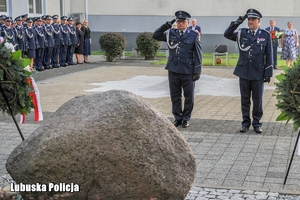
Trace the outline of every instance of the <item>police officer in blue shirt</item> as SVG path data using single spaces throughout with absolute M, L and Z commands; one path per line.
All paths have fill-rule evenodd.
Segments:
M 51 21 L 52 19 L 50 15 L 46 15 L 45 18 L 44 30 L 45 40 L 47 41 L 46 46 L 44 52 L 43 64 L 45 69 L 51 69 L 52 67 L 51 62 L 52 52 L 54 44 L 53 33 L 53 29 L 51 25 Z
M 25 49 L 25 45 L 26 41 L 25 30 L 23 26 L 22 25 L 22 20 L 21 16 L 19 16 L 15 18 L 16 24 L 14 28 L 15 33 L 15 37 L 17 46 L 16 45 L 16 50 L 21 50 L 24 55 Z
M 170 28 L 175 21 L 175 19 L 170 22 L 167 22 L 157 29 L 153 34 L 153 38 L 160 41 L 164 41 L 167 43 L 169 51 L 169 56 L 166 68 L 168 71 L 170 93 L 172 104 L 172 112 L 175 118 L 174 125 L 176 127 L 180 125 L 184 128 L 188 127 L 194 104 L 194 82 L 200 78 L 202 62 L 202 52 L 199 35 L 197 32 L 188 29 L 190 14 L 184 11 L 177 11 L 175 14 L 176 17 L 177 29 Z M 184 108 L 182 108 L 182 89 L 184 92 Z
M 70 44 L 70 39 L 68 27 L 66 24 L 67 17 L 66 16 L 62 16 L 64 17 L 61 17 L 61 26 L 60 24 L 61 31 L 61 35 L 62 41 L 60 53 L 60 66 L 66 67 L 67 65 L 68 67 L 67 58 L 67 51 L 68 47 Z
M 52 52 L 51 63 L 52 63 L 52 67 L 56 68 L 60 67 L 60 64 L 58 63 L 60 51 L 60 47 L 63 42 L 61 35 L 60 27 L 58 23 L 59 19 L 58 15 L 53 15 L 52 17 L 53 21 L 52 25 L 53 31 L 54 44 Z
M 35 66 L 36 70 L 40 71 L 44 70 L 43 63 L 42 65 L 44 54 L 44 50 L 47 45 L 47 41 L 45 39 L 45 33 L 43 25 L 43 22 L 41 17 L 37 17 L 36 19 L 35 32 L 36 30 L 37 40 L 37 47 L 36 51 Z
M 13 21 L 11 17 L 7 17 L 3 20 L 5 21 L 5 25 L 2 26 L 1 35 L 3 38 L 7 38 L 7 40 L 15 46 L 16 45 L 15 36 L 14 30 L 11 27 L 12 21 Z
M 68 21 L 68 27 L 70 39 L 70 45 L 68 46 L 67 55 L 67 61 L 68 65 L 75 65 L 75 63 L 73 61 L 73 55 L 76 47 L 78 43 L 78 41 L 76 33 L 76 27 L 74 25 L 74 21 L 73 17 L 69 17 L 67 21 Z
M 241 98 L 241 105 L 243 122 L 240 132 L 247 132 L 251 126 L 250 109 L 251 102 L 250 99 L 252 94 L 253 107 L 252 114 L 252 118 L 253 116 L 252 125 L 256 133 L 263 133 L 261 128 L 262 124 L 260 121 L 263 115 L 262 102 L 264 87 L 264 82 L 270 82 L 270 78 L 273 74 L 273 58 L 272 45 L 270 33 L 260 28 L 260 19 L 262 16 L 260 12 L 254 9 L 248 9 L 245 16 L 240 16 L 237 20 L 232 22 L 225 32 L 224 35 L 226 38 L 237 42 L 239 50 L 239 58 L 234 73 L 239 79 Z M 238 27 L 248 17 L 248 28 L 242 28 L 235 32 Z

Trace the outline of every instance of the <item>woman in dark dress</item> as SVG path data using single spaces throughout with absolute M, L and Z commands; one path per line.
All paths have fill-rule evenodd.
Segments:
M 91 55 L 91 38 L 90 34 L 91 32 L 88 26 L 88 20 L 84 20 L 83 25 L 81 29 L 84 33 L 84 42 L 85 40 L 84 47 L 84 61 L 85 63 L 89 63 L 88 59 L 88 55 Z
M 81 22 L 76 22 L 76 32 L 78 43 L 75 49 L 76 56 L 77 62 L 77 64 L 83 64 L 83 62 L 81 62 L 81 57 L 83 53 L 84 55 L 84 34 L 81 30 Z

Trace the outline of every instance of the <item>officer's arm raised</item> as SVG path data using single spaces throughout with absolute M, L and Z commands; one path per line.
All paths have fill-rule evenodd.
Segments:
M 162 26 L 155 30 L 155 31 L 152 36 L 153 39 L 161 41 L 165 41 L 166 39 L 165 34 L 164 36 L 164 32 L 172 27 L 172 24 L 177 20 L 173 19 L 172 21 L 168 21 L 162 25 Z

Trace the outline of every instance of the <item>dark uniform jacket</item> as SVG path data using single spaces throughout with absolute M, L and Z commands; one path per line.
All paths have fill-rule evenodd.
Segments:
M 14 29 L 15 32 L 16 44 L 19 44 L 16 46 L 16 50 L 18 50 L 25 51 L 26 37 L 25 28 L 22 26 L 16 25 Z
M 70 45 L 71 44 L 77 45 L 78 44 L 78 40 L 76 34 L 76 27 L 73 25 L 68 25 L 69 34 L 70 38 L 70 43 L 71 41 Z
M 69 32 L 67 25 L 63 24 L 60 25 L 61 31 L 62 45 L 67 45 L 68 47 L 71 43 L 70 39 Z
M 153 38 L 160 41 L 166 41 L 169 45 L 169 56 L 167 64 L 166 69 L 175 73 L 184 74 L 201 74 L 202 58 L 202 52 L 200 40 L 198 34 L 194 31 L 187 29 L 181 37 L 178 29 L 170 29 L 164 32 L 160 27 L 153 33 Z M 172 47 L 177 46 L 174 48 Z
M 238 32 L 234 32 L 240 24 L 235 24 L 232 22 L 225 32 L 224 35 L 226 38 L 237 42 L 240 56 L 235 69 L 234 72 L 235 75 L 241 78 L 249 80 L 263 80 L 264 76 L 272 77 L 273 71 L 273 52 L 271 38 L 270 33 L 264 30 L 259 28 L 254 36 L 252 36 L 251 30 L 247 28 L 241 28 Z
M 44 31 L 45 39 L 47 42 L 47 47 L 51 47 L 50 48 L 54 46 L 53 31 L 53 29 L 51 25 L 47 24 L 45 24 L 44 27 Z
M 26 49 L 36 49 L 38 46 L 39 45 L 37 41 L 37 34 L 35 28 L 31 27 L 27 27 L 25 31 L 26 35 Z
M 53 25 L 51 25 L 53 29 L 53 33 L 54 43 L 56 45 L 61 45 L 63 42 L 63 38 L 62 40 L 60 26 L 58 24 L 54 23 L 51 24 Z
M 36 26 L 35 29 L 37 37 L 37 41 L 38 45 L 37 48 L 45 48 L 48 44 L 46 40 L 45 39 L 44 29 L 43 26 Z
M 8 27 L 5 25 L 3 25 L 1 31 L 1 35 L 4 39 L 6 36 L 8 41 L 10 41 L 14 46 L 16 43 L 15 38 L 15 34 L 13 29 L 9 27 Z

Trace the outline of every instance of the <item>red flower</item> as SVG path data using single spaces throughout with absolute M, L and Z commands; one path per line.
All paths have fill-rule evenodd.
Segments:
M 272 40 L 276 40 L 277 39 L 275 35 L 275 31 L 273 30 L 270 31 L 270 32 Z

